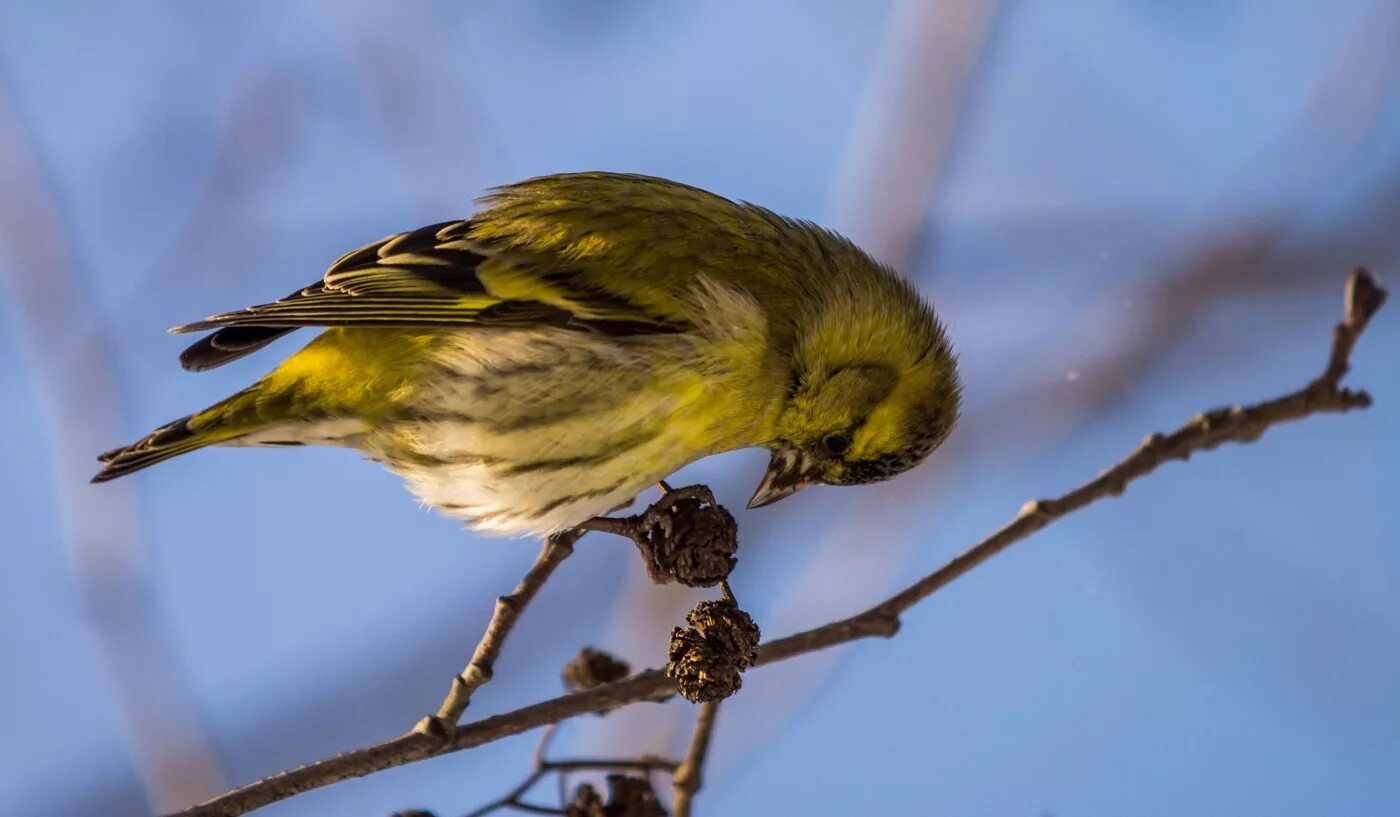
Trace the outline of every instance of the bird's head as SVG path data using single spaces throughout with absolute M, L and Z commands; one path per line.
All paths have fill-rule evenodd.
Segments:
M 931 309 L 902 281 L 871 304 L 858 294 L 839 315 L 809 323 L 793 358 L 794 385 L 777 421 L 775 438 L 767 445 L 772 454 L 771 464 L 747 507 L 754 508 L 776 502 L 811 484 L 854 485 L 886 480 L 921 463 L 950 434 L 959 414 L 961 388 L 951 347 Z

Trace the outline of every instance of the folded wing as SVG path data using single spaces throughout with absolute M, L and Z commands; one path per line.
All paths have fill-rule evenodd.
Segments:
M 573 271 L 557 257 L 513 253 L 511 257 L 501 256 L 471 237 L 472 221 L 464 220 L 437 224 L 382 239 L 344 255 L 330 266 L 322 280 L 277 301 L 217 315 L 172 329 L 175 334 L 217 329 L 181 354 L 181 364 L 191 371 L 203 371 L 236 360 L 301 327 L 439 327 L 462 326 L 501 327 L 555 326 L 620 335 L 679 331 L 682 327 L 666 316 L 652 314 L 626 298 L 600 289 L 587 275 Z M 511 281 L 510 294 L 497 293 L 489 284 L 493 267 Z

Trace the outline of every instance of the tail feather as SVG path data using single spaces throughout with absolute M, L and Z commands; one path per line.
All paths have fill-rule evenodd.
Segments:
M 205 446 L 226 444 L 249 445 L 339 444 L 363 432 L 366 406 L 378 412 L 388 411 L 390 399 L 378 396 L 396 391 L 407 382 L 404 362 L 423 342 L 421 335 L 399 336 L 370 332 L 348 334 L 332 328 L 253 385 L 205 409 L 160 427 L 135 443 L 104 453 L 97 458 L 104 466 L 91 481 L 105 482 Z M 208 368 L 233 360 L 291 331 L 289 327 L 224 328 L 191 347 L 183 359 L 188 369 Z
M 219 441 L 218 435 L 201 434 L 191 427 L 192 414 L 161 427 L 134 444 L 109 451 L 100 455 L 97 459 L 105 465 L 92 479 L 93 483 L 105 482 L 145 468 L 170 458 Z
M 105 466 L 91 479 L 93 483 L 105 482 L 143 469 L 173 457 L 211 445 L 227 442 L 256 430 L 248 422 L 246 409 L 256 404 L 259 386 L 255 385 L 205 410 L 179 419 L 158 428 L 133 444 L 101 453 L 97 459 Z

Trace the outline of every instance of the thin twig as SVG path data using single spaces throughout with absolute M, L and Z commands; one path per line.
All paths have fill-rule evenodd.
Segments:
M 955 3 L 928 3 L 917 0 L 901 0 L 890 5 L 878 63 L 860 101 L 848 147 L 837 173 L 828 220 L 877 258 L 905 272 L 929 212 L 929 203 L 948 175 L 943 172 L 959 134 L 967 128 L 970 120 L 962 114 L 974 88 L 976 72 L 991 52 L 986 44 L 992 35 L 999 4 L 996 0 L 965 0 Z
M 1340 388 L 1340 379 L 1346 372 L 1350 351 L 1387 295 L 1367 272 L 1358 269 L 1347 283 L 1346 317 L 1334 331 L 1332 351 L 1323 374 L 1298 391 L 1250 406 L 1221 409 L 1199 415 L 1169 435 L 1152 434 L 1130 455 L 1092 479 L 1060 497 L 1027 503 L 1011 522 L 932 573 L 863 613 L 762 645 L 756 665 L 761 666 L 862 638 L 893 635 L 899 630 L 901 614 L 999 552 L 1061 518 L 1096 501 L 1121 494 L 1126 486 L 1171 460 L 1188 458 L 1192 453 L 1210 450 L 1225 442 L 1253 442 L 1273 426 L 1321 413 L 1343 412 L 1368 407 L 1372 401 L 1367 393 Z M 605 711 L 636 702 L 662 700 L 675 693 L 675 684 L 660 669 L 650 669 L 618 681 L 535 704 L 458 727 L 449 742 L 415 732 L 272 775 L 178 813 L 186 817 L 234 817 L 301 792 L 435 756 L 474 747 L 583 714 Z
M 498 597 L 494 613 L 466 668 L 453 679 L 451 687 L 435 715 L 425 717 L 414 727 L 414 731 L 446 740 L 450 739 L 461 716 L 475 691 L 492 679 L 495 662 L 506 639 L 524 610 L 560 563 L 572 553 L 574 545 L 582 535 L 582 531 L 568 530 L 546 537 L 540 554 L 512 593 Z
M 547 762 L 546 756 L 549 748 L 558 732 L 560 724 L 556 723 L 550 725 L 543 730 L 535 750 L 534 757 L 533 766 L 536 770 L 544 768 Z
M 542 770 L 554 772 L 568 772 L 601 770 L 606 771 L 639 771 L 643 772 L 660 771 L 674 772 L 682 765 L 674 760 L 652 756 L 644 756 L 630 759 L 624 758 L 575 759 L 552 761 L 547 761 L 542 764 Z
M 542 769 L 536 769 L 520 784 L 505 795 L 470 812 L 466 817 L 482 817 L 497 810 L 508 807 L 519 807 L 523 804 L 519 799 L 543 777 L 549 772 Z
M 712 701 L 700 705 L 690 744 L 685 759 L 673 775 L 672 782 L 674 794 L 672 811 L 675 817 L 691 817 L 693 800 L 703 783 L 702 773 L 712 736 L 720 702 Z

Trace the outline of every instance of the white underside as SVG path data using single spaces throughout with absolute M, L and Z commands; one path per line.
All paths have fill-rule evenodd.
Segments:
M 613 341 L 570 333 L 560 345 L 541 344 L 533 336 L 497 338 L 488 360 L 482 360 L 470 338 L 443 356 L 464 377 L 444 383 L 429 408 L 481 417 L 482 422 L 444 421 L 411 423 L 397 429 L 392 445 L 410 444 L 439 461 L 427 465 L 395 458 L 389 450 L 369 446 L 370 455 L 389 463 L 424 503 L 484 531 L 504 535 L 535 535 L 570 527 L 614 509 L 695 457 L 676 437 L 686 406 L 673 396 L 640 385 L 654 375 L 633 352 Z M 504 383 L 480 388 L 478 377 L 491 377 L 491 370 L 508 370 L 512 361 L 556 361 L 560 371 L 507 375 Z M 550 422 L 517 429 L 499 427 L 533 411 L 555 416 Z

